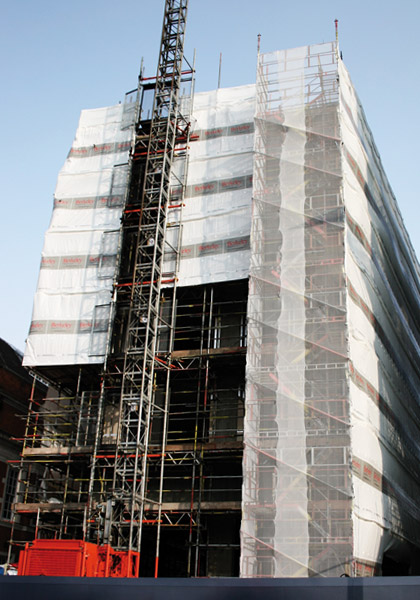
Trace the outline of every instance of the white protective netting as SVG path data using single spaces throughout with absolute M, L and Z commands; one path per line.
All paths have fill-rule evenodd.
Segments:
M 241 575 L 245 577 L 273 577 L 319 575 L 341 575 L 352 554 L 351 499 L 351 481 L 349 476 L 348 391 L 346 379 L 346 335 L 343 230 L 344 226 L 341 190 L 341 158 L 338 125 L 338 89 L 335 45 L 327 44 L 261 55 L 258 64 L 250 287 L 248 310 L 248 344 L 244 464 Z
M 379 575 L 392 564 L 401 574 L 418 573 L 420 528 L 418 502 L 420 483 L 417 466 L 420 458 L 420 390 L 419 271 L 418 265 L 359 101 L 334 44 L 325 44 L 259 56 L 258 68 L 248 338 L 241 570 L 242 576 Z

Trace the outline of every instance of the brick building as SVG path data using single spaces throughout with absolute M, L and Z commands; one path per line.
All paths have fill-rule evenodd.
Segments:
M 35 398 L 41 400 L 45 395 L 46 387 L 38 381 L 34 385 L 34 378 L 22 365 L 22 354 L 2 339 L 0 339 L 0 563 L 6 562 L 8 553 L 8 542 L 10 538 L 13 510 L 13 505 L 18 477 L 18 464 L 24 431 L 29 399 L 32 393 Z M 14 536 L 16 540 L 27 538 L 27 524 L 22 516 L 15 523 L 15 532 Z

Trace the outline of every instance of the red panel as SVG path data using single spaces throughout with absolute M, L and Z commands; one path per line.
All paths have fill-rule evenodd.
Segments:
M 18 575 L 70 576 L 105 577 L 138 577 L 139 554 L 135 552 L 129 552 L 115 551 L 108 545 L 100 546 L 78 540 L 35 540 L 22 550 L 19 557 Z
M 42 550 L 32 549 L 29 554 L 26 566 L 25 575 L 67 576 L 80 576 L 80 551 L 52 550 Z
M 31 544 L 27 544 L 19 559 L 18 574 L 27 575 L 66 576 L 79 576 L 83 575 L 84 555 L 87 545 L 92 547 L 96 550 L 95 546 L 81 541 L 65 540 L 35 540 Z

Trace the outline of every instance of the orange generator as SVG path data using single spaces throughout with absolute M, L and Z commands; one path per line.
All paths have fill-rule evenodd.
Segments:
M 108 545 L 99 546 L 80 540 L 59 540 L 37 539 L 26 544 L 25 549 L 20 552 L 18 567 L 18 575 L 32 575 L 82 577 L 120 577 L 129 578 L 138 577 L 139 565 L 139 553 L 131 551 L 116 551 Z

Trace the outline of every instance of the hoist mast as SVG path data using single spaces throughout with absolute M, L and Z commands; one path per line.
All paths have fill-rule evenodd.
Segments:
M 188 111 L 190 105 L 187 98 L 180 99 L 182 81 L 192 81 L 192 67 L 184 68 L 184 41 L 188 0 L 166 0 L 157 74 L 154 81 L 144 80 L 141 72 L 139 90 L 141 97 L 130 164 L 130 176 L 126 204 L 123 216 L 119 273 L 115 285 L 115 314 L 116 320 L 103 380 L 103 415 L 113 407 L 118 407 L 118 428 L 114 455 L 104 454 L 98 439 L 91 474 L 91 498 L 95 499 L 101 471 L 112 484 L 101 496 L 101 506 L 105 503 L 105 516 L 99 521 L 103 526 L 102 541 L 119 550 L 140 552 L 143 521 L 156 520 L 157 527 L 155 576 L 158 566 L 161 503 L 163 474 L 160 480 L 160 489 L 148 490 L 147 479 L 150 461 L 160 462 L 162 470 L 167 428 L 167 408 L 174 320 L 175 294 L 181 238 L 180 204 L 186 171 L 185 165 L 179 165 L 186 157 L 190 127 L 189 115 L 182 114 L 181 106 Z M 156 394 L 155 365 L 166 368 L 165 395 Z M 153 422 L 159 424 L 159 440 L 152 440 L 159 451 L 150 452 Z M 174 183 L 173 166 L 175 159 L 180 179 L 176 183 L 176 200 L 171 200 L 171 187 Z M 97 508 L 93 505 L 87 529 L 93 533 L 98 524 L 94 514 Z M 168 240 L 168 218 L 172 210 L 177 213 L 171 228 L 170 244 Z M 150 118 L 146 111 L 146 99 L 152 92 L 154 97 Z M 168 286 L 164 298 L 165 307 L 162 311 L 162 284 Z M 170 258 L 170 272 L 163 272 L 166 257 Z M 164 345 L 165 359 L 156 357 Z M 145 512 L 149 512 L 154 516 L 145 520 Z

